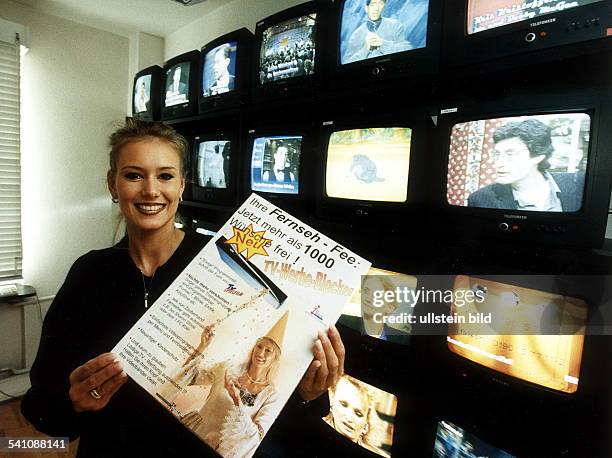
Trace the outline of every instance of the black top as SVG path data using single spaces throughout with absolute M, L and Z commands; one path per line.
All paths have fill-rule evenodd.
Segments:
M 69 398 L 69 374 L 77 367 L 102 353 L 110 351 L 145 311 L 143 281 L 140 271 L 133 262 L 127 249 L 127 238 L 114 247 L 89 252 L 74 263 L 45 317 L 39 350 L 30 373 L 31 387 L 22 400 L 22 413 L 38 430 L 52 436 L 80 437 L 78 457 L 109 456 L 148 456 L 217 456 L 205 444 L 169 413 L 149 394 L 130 379 L 112 398 L 106 407 L 96 412 L 75 413 Z M 195 233 L 187 233 L 175 252 L 165 264 L 159 267 L 147 286 L 149 304 L 153 303 L 211 238 Z M 304 409 L 295 394 L 284 410 L 300 409 L 298 415 L 311 410 L 317 418 L 325 408 L 325 397 L 312 408 Z

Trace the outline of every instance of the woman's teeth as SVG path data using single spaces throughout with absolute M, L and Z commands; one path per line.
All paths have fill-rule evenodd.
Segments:
M 142 213 L 149 214 L 155 214 L 162 210 L 165 206 L 165 204 L 135 204 L 136 208 Z

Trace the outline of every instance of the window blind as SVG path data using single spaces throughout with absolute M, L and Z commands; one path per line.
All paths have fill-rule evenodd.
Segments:
M 22 269 L 21 212 L 21 198 L 20 139 L 20 50 L 18 36 L 12 44 L 0 40 L 0 280 L 15 278 L 21 277 Z

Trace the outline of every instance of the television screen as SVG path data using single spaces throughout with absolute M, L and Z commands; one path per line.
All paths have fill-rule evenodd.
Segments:
M 587 305 L 583 300 L 484 279 L 457 275 L 453 289 L 455 297 L 466 297 L 465 291 L 479 292 L 485 300 L 465 301 L 460 308 L 454 304 L 451 309 L 452 315 L 456 313 L 464 316 L 495 315 L 495 326 L 456 324 L 449 325 L 447 341 L 451 351 L 474 362 L 508 375 L 549 388 L 567 393 L 576 393 L 578 385 L 584 338 L 584 327 L 587 317 Z
M 326 167 L 325 190 L 328 197 L 370 201 L 393 202 L 405 202 L 407 198 L 411 142 L 411 128 L 373 128 L 346 130 L 333 132 L 329 140 Z
M 381 456 L 390 457 L 393 438 L 394 421 L 397 407 L 397 397 L 380 389 L 356 379 L 345 373 L 329 391 L 330 407 L 330 413 L 322 419 L 344 437 Z
M 283 194 L 299 194 L 299 170 L 302 141 L 302 136 L 274 136 L 256 138 L 253 143 L 251 166 L 251 190 L 256 191 Z
M 525 20 L 532 20 L 543 15 L 559 12 L 568 9 L 595 3 L 604 0 L 578 0 L 574 1 L 556 0 L 539 1 L 527 0 L 468 0 L 467 19 L 467 33 L 472 34 L 518 22 Z
M 415 305 L 408 300 L 396 300 L 396 294 L 392 300 L 380 300 L 388 290 L 394 292 L 399 290 L 405 297 L 409 297 L 407 290 L 417 290 L 417 278 L 413 276 L 376 268 L 370 268 L 366 275 L 362 277 L 361 288 L 356 290 L 348 303 L 344 307 L 339 323 L 363 333 L 382 340 L 405 344 L 409 343 L 409 337 L 412 327 L 408 317 L 412 314 Z
M 496 458 L 514 458 L 514 456 L 504 451 L 490 445 L 455 425 L 447 421 L 439 421 L 434 447 L 433 458 L 479 457 Z
M 340 41 L 340 63 L 345 64 L 415 49 L 424 48 L 426 44 L 429 0 L 347 0 L 344 4 L 341 18 Z
M 206 53 L 203 66 L 202 85 L 203 97 L 208 97 L 232 91 L 235 87 L 237 43 L 235 40 L 218 46 Z
M 165 81 L 166 81 L 165 103 L 165 107 L 173 106 L 189 102 L 189 87 L 191 62 L 181 62 L 167 69 Z
M 562 113 L 542 115 L 522 116 L 477 120 L 455 124 L 451 129 L 447 178 L 447 202 L 451 205 L 469 207 L 548 212 L 576 212 L 582 209 L 585 177 L 588 161 L 591 119 L 587 113 Z
M 229 170 L 231 150 L 231 141 L 212 141 L 204 141 L 199 144 L 197 159 L 196 176 L 198 186 L 208 188 L 215 188 L 226 189 L 229 185 Z
M 134 95 L 134 113 L 141 113 L 150 111 L 151 107 L 150 100 L 151 102 L 151 86 L 152 74 L 140 76 L 136 81 Z
M 315 70 L 316 32 L 316 14 L 314 14 L 299 17 L 274 25 L 263 31 L 260 55 L 260 63 L 259 68 L 260 82 L 263 84 L 288 78 L 303 76 L 314 74 Z

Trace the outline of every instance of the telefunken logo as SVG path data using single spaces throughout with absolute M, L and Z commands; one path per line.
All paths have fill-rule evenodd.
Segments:
M 235 285 L 230 283 L 225 289 L 224 292 L 225 292 L 238 296 L 242 296 L 243 294 L 243 292 L 239 291 L 235 286 Z
M 556 18 L 552 18 L 550 19 L 544 20 L 531 23 L 530 22 L 530 27 L 534 27 L 545 24 L 556 22 Z
M 527 216 L 521 215 L 504 215 L 505 218 L 517 219 L 521 219 L 526 220 L 527 218 Z

